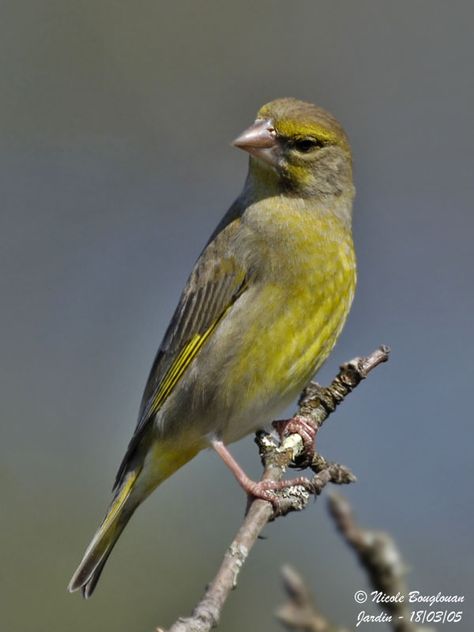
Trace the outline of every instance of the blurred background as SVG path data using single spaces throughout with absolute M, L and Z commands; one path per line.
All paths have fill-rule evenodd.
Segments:
M 247 158 L 228 143 L 253 120 L 259 106 L 275 97 L 294 96 L 326 106 L 344 123 L 353 145 L 357 191 L 354 230 L 359 262 L 359 284 L 354 306 L 340 341 L 318 378 L 329 382 L 340 363 L 384 343 L 392 346 L 392 359 L 359 387 L 318 436 L 324 456 L 348 464 L 358 476 L 358 483 L 345 490 L 362 524 L 392 532 L 408 564 L 410 587 L 424 593 L 466 594 L 464 620 L 456 630 L 473 630 L 472 373 L 474 138 L 472 2 L 412 1 L 202 2 L 3 0 L 0 5 L 0 108 L 1 290 L 0 330 L 2 334 L 0 476 L 2 490 L 0 536 L 0 620 L 3 631 L 127 632 L 152 630 L 190 612 L 216 568 L 241 519 L 245 504 L 242 492 L 214 454 L 204 452 L 159 489 L 138 512 L 120 540 L 91 602 L 66 593 L 66 585 L 107 506 L 112 481 L 134 426 L 143 386 L 156 350 L 191 266 L 218 220 L 240 190 L 246 173 Z M 221 630 L 279 630 L 273 612 L 283 598 L 278 572 L 289 561 L 307 577 L 322 610 L 338 622 L 350 627 L 361 608 L 352 601 L 355 590 L 367 588 L 367 579 L 330 524 L 323 497 L 301 515 L 293 515 L 268 526 L 265 540 L 258 542 L 224 611 Z M 261 471 L 251 437 L 232 449 L 254 477 Z

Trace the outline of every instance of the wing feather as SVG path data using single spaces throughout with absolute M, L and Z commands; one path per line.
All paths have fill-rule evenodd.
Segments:
M 238 228 L 239 219 L 235 219 L 221 230 L 207 246 L 197 261 L 184 289 L 177 307 L 156 356 L 149 375 L 143 396 L 136 428 L 116 477 L 115 487 L 119 484 L 128 469 L 131 458 L 153 418 L 170 395 L 191 363 L 229 309 L 246 288 L 247 272 L 242 264 L 228 251 L 229 239 Z

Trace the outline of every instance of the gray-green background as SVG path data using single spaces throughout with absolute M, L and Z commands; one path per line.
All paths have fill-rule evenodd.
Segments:
M 132 430 L 141 393 L 151 361 L 190 268 L 211 230 L 241 187 L 247 158 L 228 144 L 252 120 L 259 105 L 278 96 L 294 96 L 319 103 L 334 112 L 345 125 L 353 144 L 357 190 L 354 232 L 359 261 L 359 287 L 344 334 L 319 378 L 328 381 L 341 362 L 385 342 L 393 346 L 393 359 L 363 384 L 325 428 L 318 441 L 323 454 L 352 466 L 360 481 L 346 491 L 364 524 L 392 531 L 409 565 L 411 587 L 429 594 L 440 592 L 466 594 L 465 619 L 455 630 L 473 629 L 472 370 L 474 175 L 472 2 L 462 1 L 209 2 L 3 0 L 0 4 L 1 409 L 0 627 L 11 632 L 137 632 L 168 624 L 189 611 L 213 573 L 242 516 L 245 498 L 216 455 L 204 452 L 154 494 L 127 528 L 91 602 L 66 593 L 66 584 L 106 508 L 113 477 Z M 225 610 L 221 630 L 279 630 L 272 613 L 282 599 L 279 566 L 289 560 L 306 575 L 324 612 L 350 627 L 359 609 L 351 596 L 368 582 L 330 525 L 322 498 L 306 511 L 271 525 L 255 549 Z M 256 452 L 250 438 L 234 447 L 234 453 L 255 476 L 260 472 Z

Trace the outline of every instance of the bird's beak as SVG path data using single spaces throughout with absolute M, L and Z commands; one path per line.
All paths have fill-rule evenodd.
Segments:
M 278 147 L 275 130 L 271 119 L 257 119 L 254 124 L 247 129 L 233 141 L 232 145 L 243 150 L 256 157 L 268 163 L 273 166 L 276 166 L 278 161 L 277 151 Z

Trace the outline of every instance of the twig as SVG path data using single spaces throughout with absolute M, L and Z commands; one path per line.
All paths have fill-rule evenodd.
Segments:
M 382 597 L 379 602 L 380 607 L 389 613 L 384 621 L 389 624 L 394 632 L 434 632 L 432 628 L 420 627 L 410 621 L 410 610 L 406 602 L 407 588 L 405 581 L 406 568 L 399 551 L 393 540 L 387 533 L 360 528 L 356 523 L 349 502 L 339 494 L 332 493 L 328 500 L 328 508 L 337 528 L 350 548 L 354 550 L 368 575 L 375 593 Z M 284 587 L 289 600 L 277 610 L 276 615 L 279 621 L 294 632 L 346 632 L 348 631 L 332 624 L 318 608 L 303 578 L 291 566 L 283 566 L 282 571 Z M 396 596 L 395 601 L 386 600 L 386 596 Z M 403 601 L 399 597 L 406 597 Z
M 287 629 L 299 632 L 348 632 L 346 628 L 337 627 L 333 624 L 319 611 L 309 590 L 306 584 L 300 575 L 290 566 L 286 565 L 281 569 L 284 587 L 288 597 L 288 602 L 279 608 L 276 614 L 279 621 L 286 626 Z
M 268 502 L 260 500 L 254 500 L 249 507 L 243 523 L 225 554 L 219 570 L 190 617 L 180 618 L 169 628 L 168 632 L 206 632 L 217 625 L 223 607 L 232 589 L 236 586 L 239 573 L 252 547 L 266 524 L 275 516 L 272 505 Z M 318 430 L 327 418 L 343 400 L 368 374 L 372 369 L 388 359 L 389 347 L 382 346 L 367 357 L 357 358 L 342 366 L 338 374 L 329 387 L 324 387 L 312 382 L 305 390 L 300 398 L 297 416 L 311 424 Z M 308 504 L 311 494 L 320 494 L 325 485 L 330 482 L 341 484 L 352 482 L 355 478 L 348 469 L 341 465 L 329 463 L 319 455 L 315 455 L 311 464 L 314 474 L 311 491 L 300 485 L 295 485 L 278 493 L 280 502 L 280 514 L 303 509 Z M 268 433 L 258 433 L 256 438 L 264 466 L 262 480 L 281 480 L 286 469 L 292 463 L 297 464 L 304 451 L 303 438 L 298 434 L 291 434 L 278 445 Z M 156 632 L 164 632 L 159 627 Z
M 407 596 L 407 589 L 405 579 L 407 568 L 393 539 L 385 532 L 363 529 L 357 525 L 349 502 L 339 494 L 331 494 L 328 500 L 329 511 L 338 530 L 348 545 L 353 549 L 366 573 L 375 592 L 385 596 Z M 397 598 L 392 601 L 380 601 L 378 605 L 392 617 L 391 626 L 394 632 L 433 632 L 433 628 L 420 627 L 410 621 L 410 610 L 406 599 Z

